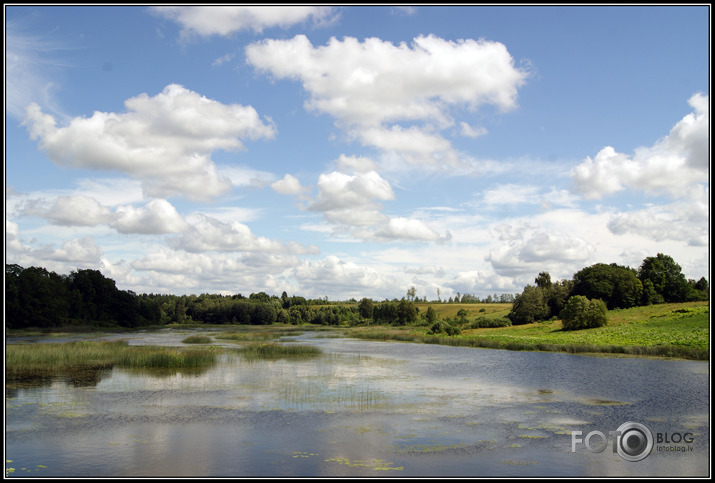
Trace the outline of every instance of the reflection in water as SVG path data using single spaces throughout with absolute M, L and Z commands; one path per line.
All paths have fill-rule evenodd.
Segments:
M 249 360 L 227 355 L 211 368 L 196 372 L 164 372 L 117 369 L 45 379 L 36 384 L 23 381 L 6 389 L 6 449 L 12 476 L 580 476 L 667 476 L 708 475 L 709 423 L 708 364 L 701 362 L 595 358 L 562 354 L 515 352 L 397 343 L 314 338 L 307 333 L 294 339 L 319 345 L 326 355 L 305 360 Z M 676 454 L 656 450 L 641 462 L 627 462 L 611 451 L 592 453 L 582 447 L 572 453 L 572 431 L 609 433 L 626 421 L 644 422 L 654 433 L 690 432 L 694 434 L 693 450 Z M 132 340 L 132 344 L 180 343 L 186 333 L 161 332 Z

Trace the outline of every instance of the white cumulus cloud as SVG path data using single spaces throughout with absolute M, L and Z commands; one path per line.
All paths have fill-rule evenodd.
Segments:
M 118 207 L 115 211 L 114 218 L 110 224 L 114 228 L 121 233 L 158 234 L 180 233 L 186 231 L 190 226 L 168 201 L 161 199 L 155 199 L 146 204 L 144 207 L 136 208 L 129 206 Z
M 308 210 L 313 211 L 323 212 L 326 218 L 333 223 L 352 225 L 369 225 L 385 221 L 386 217 L 380 211 L 382 205 L 376 201 L 394 200 L 394 193 L 389 183 L 376 172 L 372 171 L 364 173 L 348 174 L 336 172 L 320 174 L 317 185 L 318 191 L 316 198 L 308 205 Z
M 354 262 L 342 260 L 336 256 L 330 256 L 318 261 L 304 260 L 292 271 L 292 275 L 308 294 L 308 296 L 326 296 L 335 298 L 334 294 L 339 294 L 343 297 L 369 297 L 379 299 L 383 298 L 385 293 L 391 293 L 400 283 L 392 275 L 384 274 L 369 266 L 359 265 Z
M 216 5 L 214 6 L 158 6 L 151 8 L 154 12 L 164 17 L 177 22 L 183 27 L 182 36 L 186 37 L 192 34 L 203 36 L 209 36 L 214 35 L 227 36 L 241 30 L 250 30 L 259 33 L 267 28 L 276 27 L 285 28 L 311 20 L 316 24 L 329 23 L 336 15 L 335 9 L 331 7 L 313 6 L 295 6 L 291 5 L 277 6 L 236 6 Z
M 580 164 L 572 169 L 571 174 L 577 190 L 586 198 L 597 199 L 630 188 L 657 195 L 666 194 L 675 198 L 686 196 L 695 185 L 708 183 L 709 155 L 709 96 L 702 94 L 696 94 L 690 98 L 689 103 L 694 111 L 686 116 L 673 127 L 668 135 L 651 146 L 636 149 L 633 155 L 616 152 L 612 146 L 605 146 L 593 159 L 589 157 Z
M 237 150 L 245 148 L 241 139 L 271 138 L 274 134 L 273 126 L 262 122 L 254 108 L 247 106 L 222 104 L 173 83 L 153 98 L 143 94 L 126 101 L 127 113 L 94 112 L 92 117 L 75 117 L 67 126 L 59 127 L 53 116 L 44 113 L 36 103 L 28 107 L 25 123 L 33 140 L 38 140 L 40 146 L 54 163 L 62 166 L 97 170 L 118 171 L 141 180 L 146 193 L 153 197 L 165 197 L 179 194 L 191 199 L 206 200 L 227 192 L 231 187 L 230 179 L 220 176 L 210 156 L 214 150 Z
M 196 253 L 208 251 L 229 252 L 261 250 L 270 251 L 282 251 L 286 248 L 279 242 L 253 234 L 248 226 L 237 222 L 223 222 L 209 216 L 198 214 L 195 221 L 191 223 L 191 228 L 187 230 L 176 238 L 170 241 L 170 245 L 174 248 Z
M 383 228 L 378 230 L 376 234 L 377 238 L 429 241 L 448 241 L 452 236 L 448 233 L 444 237 L 431 228 L 423 220 L 401 217 L 396 217 L 390 219 L 387 225 Z
M 290 174 L 286 174 L 282 179 L 275 182 L 271 184 L 273 190 L 280 194 L 287 195 L 299 195 L 305 192 L 308 189 L 301 185 L 299 180 L 294 176 Z
M 314 47 L 306 36 L 300 35 L 288 40 L 269 39 L 246 46 L 247 60 L 257 69 L 278 77 L 299 80 L 310 96 L 305 105 L 307 109 L 333 116 L 346 134 L 368 146 L 403 155 L 409 162 L 424 164 L 455 164 L 457 156 L 449 142 L 437 132 L 454 124 L 451 111 L 454 106 L 474 110 L 484 105 L 492 105 L 504 111 L 516 108 L 517 91 L 529 74 L 515 66 L 514 60 L 503 44 L 484 40 L 447 41 L 433 35 L 416 37 L 411 44 L 402 43 L 398 45 L 376 38 L 367 38 L 362 42 L 349 36 L 341 40 L 333 38 L 324 46 Z M 399 125 L 406 122 L 414 124 L 410 126 Z

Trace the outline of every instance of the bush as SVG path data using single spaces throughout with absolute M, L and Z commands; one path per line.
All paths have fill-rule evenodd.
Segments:
M 440 321 L 433 324 L 428 334 L 435 335 L 444 333 L 449 336 L 458 335 L 462 334 L 460 328 L 452 325 L 444 321 Z
M 601 327 L 607 324 L 607 308 L 605 303 L 599 299 L 590 300 L 584 296 L 577 295 L 569 298 L 560 315 L 564 330 L 572 330 Z
M 511 320 L 505 317 L 496 319 L 492 318 L 480 317 L 470 324 L 469 328 L 473 329 L 482 328 L 494 328 L 512 326 Z

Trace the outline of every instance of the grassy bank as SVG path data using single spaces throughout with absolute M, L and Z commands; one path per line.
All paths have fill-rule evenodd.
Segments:
M 428 335 L 426 327 L 411 327 L 401 328 L 377 327 L 352 329 L 349 336 L 373 340 L 391 340 L 442 344 L 460 346 L 520 350 L 553 351 L 575 353 L 602 353 L 709 360 L 709 302 L 690 302 L 692 303 L 655 305 L 622 310 L 609 311 L 608 316 L 608 325 L 600 328 L 575 331 L 564 331 L 559 320 L 516 326 L 496 328 L 469 329 L 467 323 L 463 326 L 461 335 L 455 336 Z M 505 316 L 500 309 L 485 313 L 479 312 L 483 316 L 496 318 Z M 469 313 L 468 324 L 474 320 Z

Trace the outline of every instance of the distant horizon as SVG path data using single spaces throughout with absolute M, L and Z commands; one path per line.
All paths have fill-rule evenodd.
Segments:
M 81 268 L 98 270 L 123 290 L 171 295 L 286 293 L 313 299 L 401 299 L 413 285 L 418 299 L 447 300 L 460 293 L 482 298 L 496 294 L 519 294 L 541 271 L 560 281 L 597 262 L 638 268 L 644 259 L 662 253 L 673 257 L 687 279 L 710 279 L 709 184 L 710 9 L 708 5 L 470 6 L 114 6 L 6 5 L 5 262 L 25 267 L 38 266 L 62 275 Z

